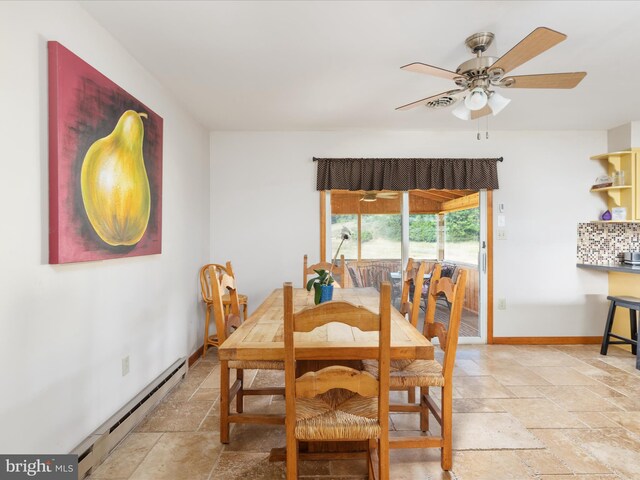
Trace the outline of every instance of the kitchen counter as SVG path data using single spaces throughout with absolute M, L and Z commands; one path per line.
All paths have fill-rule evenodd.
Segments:
M 578 263 L 575 265 L 579 268 L 597 270 L 609 272 L 616 272 L 636 274 L 640 274 L 640 265 L 633 266 L 619 263 L 615 264 L 590 264 Z

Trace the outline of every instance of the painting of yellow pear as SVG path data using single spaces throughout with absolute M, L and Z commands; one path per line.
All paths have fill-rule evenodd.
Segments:
M 163 120 L 157 114 L 57 42 L 49 42 L 49 111 L 50 149 L 49 161 L 50 179 L 49 206 L 50 220 L 49 251 L 50 263 L 66 263 L 155 254 L 161 253 L 162 157 Z
M 120 118 L 112 133 L 94 142 L 86 153 L 81 169 L 81 185 L 83 202 L 89 220 L 96 233 L 102 240 L 110 245 L 136 245 L 146 231 L 150 212 L 150 192 L 149 183 L 144 163 L 142 146 L 144 134 L 143 118 L 147 118 L 147 114 L 128 110 Z

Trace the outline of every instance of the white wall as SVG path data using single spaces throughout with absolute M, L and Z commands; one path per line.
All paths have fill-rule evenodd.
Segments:
M 141 66 L 75 2 L 1 2 L 0 7 L 0 57 L 2 61 L 0 80 L 0 163 L 0 332 L 0 453 L 50 453 L 68 452 L 173 362 L 193 352 L 201 342 L 202 311 L 198 297 L 198 268 L 209 257 L 209 132 L 194 121 Z M 161 255 L 56 266 L 48 265 L 47 78 L 47 40 L 57 40 L 164 117 L 163 249 Z M 130 375 L 121 377 L 121 357 L 130 355 Z
M 211 136 L 212 168 L 212 215 L 216 224 L 212 236 L 212 259 L 218 262 L 232 259 L 241 290 L 249 295 L 250 309 L 256 307 L 272 289 L 281 286 L 283 281 L 301 282 L 302 255 L 306 253 L 317 259 L 319 252 L 319 196 L 315 189 L 315 166 L 311 157 L 505 157 L 498 167 L 501 188 L 494 194 L 494 205 L 505 203 L 508 239 L 495 242 L 494 261 L 495 269 L 494 298 L 506 298 L 508 310 L 495 310 L 494 336 L 567 336 L 600 335 L 605 314 L 606 274 L 587 272 L 576 268 L 577 223 L 596 218 L 604 204 L 603 199 L 587 191 L 602 167 L 589 156 L 606 151 L 606 132 L 491 132 L 490 140 L 477 141 L 474 132 L 413 132 L 213 132 Z

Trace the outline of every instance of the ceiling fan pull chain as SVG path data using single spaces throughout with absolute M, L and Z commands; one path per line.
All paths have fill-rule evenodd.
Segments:
M 489 127 L 489 117 L 488 115 L 484 118 L 486 118 L 486 138 L 488 141 L 489 137 L 489 131 L 488 133 Z
M 480 118 L 478 118 L 477 125 L 478 129 L 477 134 L 477 140 L 479 141 L 481 140 L 480 129 Z

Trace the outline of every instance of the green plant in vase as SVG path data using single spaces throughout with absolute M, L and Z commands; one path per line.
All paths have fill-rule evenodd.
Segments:
M 349 229 L 344 226 L 341 231 L 341 241 L 335 254 L 329 272 L 325 269 L 318 269 L 313 271 L 319 276 L 311 278 L 307 283 L 306 288 L 309 292 L 314 287 L 314 304 L 318 304 L 332 299 L 334 278 L 333 278 L 332 273 L 338 256 L 343 243 L 351 237 L 351 233 Z

